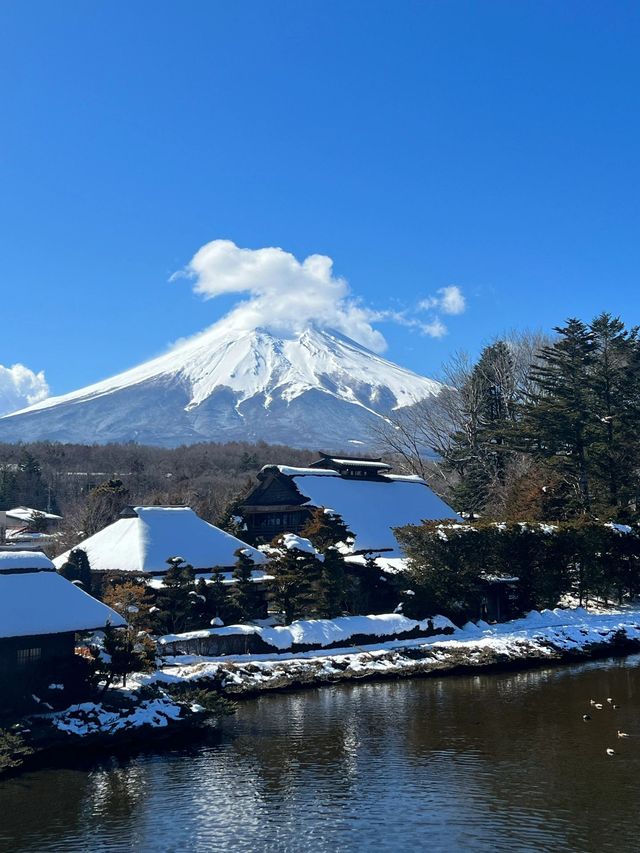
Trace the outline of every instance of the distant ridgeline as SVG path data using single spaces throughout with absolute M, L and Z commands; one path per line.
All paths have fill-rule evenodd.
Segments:
M 439 392 L 439 383 L 392 363 L 338 332 L 313 328 L 288 336 L 277 336 L 262 328 L 243 332 L 219 324 L 161 356 L 118 375 L 66 395 L 46 399 L 23 410 L 0 417 L 0 441 L 72 441 L 86 443 L 134 442 L 169 447 L 213 440 L 281 443 L 302 448 L 328 443 L 335 448 L 347 448 L 352 442 L 371 444 L 373 427 L 393 411 L 408 408 Z

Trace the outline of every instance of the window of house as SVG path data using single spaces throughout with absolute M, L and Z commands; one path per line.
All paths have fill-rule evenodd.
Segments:
M 40 661 L 41 657 L 41 648 L 37 647 L 35 648 L 17 649 L 17 665 L 20 667 L 26 667 L 34 664 Z

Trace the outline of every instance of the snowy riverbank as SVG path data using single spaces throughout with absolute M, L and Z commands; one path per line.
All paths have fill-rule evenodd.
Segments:
M 447 636 L 398 640 L 309 652 L 208 657 L 192 655 L 167 657 L 161 669 L 151 674 L 135 676 L 135 682 L 140 686 L 152 684 L 200 683 L 219 690 L 229 696 L 248 695 L 268 691 L 354 680 L 419 676 L 493 666 L 525 666 L 538 663 L 570 661 L 609 654 L 630 652 L 640 649 L 640 607 L 593 613 L 581 608 L 534 611 L 521 619 L 491 626 L 485 623 L 469 624 Z

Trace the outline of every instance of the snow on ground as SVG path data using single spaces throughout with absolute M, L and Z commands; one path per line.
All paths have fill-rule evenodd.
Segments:
M 72 706 L 64 711 L 51 715 L 52 724 L 60 731 L 79 736 L 94 734 L 113 734 L 130 729 L 138 729 L 144 726 L 155 728 L 163 728 L 168 726 L 169 722 L 180 718 L 183 711 L 182 707 L 166 698 L 157 698 L 142 702 L 129 710 L 106 710 L 101 703 L 86 702 Z
M 149 675 L 139 674 L 133 679 L 136 684 L 207 681 L 217 683 L 226 693 L 239 694 L 305 684 L 317 684 L 368 677 L 414 675 L 466 666 L 533 660 L 559 660 L 573 653 L 587 652 L 593 646 L 613 645 L 618 637 L 640 643 L 640 607 L 605 613 L 590 613 L 581 608 L 533 611 L 524 618 L 501 624 L 469 623 L 446 638 L 441 635 L 411 640 L 386 641 L 359 648 L 352 646 L 312 652 L 214 657 L 183 656 L 166 659 L 161 669 Z
M 286 650 L 295 645 L 313 645 L 324 647 L 343 641 L 347 642 L 351 637 L 363 635 L 375 637 L 390 636 L 410 632 L 414 630 L 426 631 L 431 629 L 440 630 L 454 630 L 455 626 L 451 621 L 442 616 L 420 621 L 413 620 L 397 613 L 376 615 L 339 617 L 332 620 L 326 619 L 299 620 L 287 626 L 261 627 L 254 625 L 233 625 L 220 628 L 206 629 L 180 634 L 166 635 L 157 639 L 160 647 L 177 642 L 240 634 L 256 634 L 266 643 L 277 649 Z

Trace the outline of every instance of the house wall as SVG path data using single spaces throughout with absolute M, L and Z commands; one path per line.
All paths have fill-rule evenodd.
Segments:
M 27 683 L 41 670 L 46 668 L 47 677 L 54 681 L 56 661 L 67 661 L 73 657 L 75 644 L 75 634 L 72 632 L 63 634 L 30 636 L 26 637 L 0 639 L 0 684 L 4 687 L 13 686 L 17 681 L 21 684 Z

